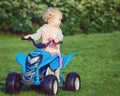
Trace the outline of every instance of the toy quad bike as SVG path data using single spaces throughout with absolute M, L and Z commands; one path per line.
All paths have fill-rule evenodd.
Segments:
M 60 84 L 58 84 L 58 82 L 57 78 L 54 73 L 57 68 L 58 68 L 59 64 L 59 58 L 58 54 L 56 54 L 52 56 L 50 56 L 50 53 L 41 49 L 47 47 L 50 43 L 49 41 L 48 44 L 37 43 L 36 44 L 32 38 L 30 38 L 26 40 L 30 40 L 34 43 L 33 44 L 38 48 L 30 52 L 29 53 L 26 57 L 26 55 L 22 53 L 18 53 L 16 57 L 16 60 L 21 67 L 22 69 L 22 75 L 19 75 L 21 74 L 15 72 L 9 73 L 6 79 L 6 91 L 8 94 L 12 94 L 19 93 L 23 84 L 29 86 L 33 86 L 37 88 L 42 88 L 45 94 L 54 95 L 58 93 L 58 87 L 59 87 L 63 88 L 64 86 L 67 90 L 74 91 L 79 90 L 81 85 L 81 82 L 79 74 L 75 72 L 72 72 L 67 75 L 65 81 L 61 72 L 60 75 Z M 61 55 L 63 60 L 62 63 L 62 69 L 64 69 L 68 63 L 69 62 L 70 62 L 73 56 L 77 54 L 78 53 L 73 53 L 67 56 Z

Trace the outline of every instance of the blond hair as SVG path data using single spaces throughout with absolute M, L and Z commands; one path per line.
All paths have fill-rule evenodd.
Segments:
M 43 16 L 43 20 L 46 22 L 48 22 L 48 20 L 53 20 L 55 17 L 60 16 L 61 20 L 62 18 L 62 12 L 55 8 L 51 7 L 50 7 L 44 12 Z

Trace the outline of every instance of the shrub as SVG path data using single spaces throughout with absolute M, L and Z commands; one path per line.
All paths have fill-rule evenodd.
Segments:
M 43 11 L 48 7 L 56 7 L 62 11 L 63 13 L 63 20 L 62 29 L 65 35 L 72 35 L 80 33 L 85 33 L 85 34 L 101 32 L 109 32 L 116 31 L 120 30 L 120 26 L 119 28 L 120 22 L 120 4 L 119 0 L 32 0 L 11 0 L 5 1 L 7 0 L 2 0 L 0 3 L 0 30 L 11 31 L 12 29 L 12 32 L 18 32 L 25 33 L 30 32 L 32 33 L 36 31 L 38 27 L 42 25 L 43 24 L 42 15 Z

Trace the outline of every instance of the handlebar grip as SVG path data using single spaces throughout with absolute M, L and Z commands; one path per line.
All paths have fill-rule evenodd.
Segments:
M 63 41 L 59 41 L 59 44 L 63 44 Z
M 21 39 L 22 40 L 26 40 L 23 36 Z

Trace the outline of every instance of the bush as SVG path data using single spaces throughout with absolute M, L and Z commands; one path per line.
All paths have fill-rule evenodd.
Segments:
M 4 0 L 0 2 L 0 30 L 10 31 L 15 32 L 28 33 L 26 32 L 32 33 L 36 31 L 38 27 L 42 25 L 43 24 L 42 15 L 43 11 L 48 7 L 56 7 L 62 11 L 64 16 L 63 15 L 63 20 L 62 29 L 65 35 L 72 35 L 80 33 L 85 33 L 85 34 L 101 32 L 109 32 L 116 31 L 120 30 L 120 26 L 119 28 L 120 22 L 120 4 L 119 0 L 32 0 L 10 0 L 6 1 Z
M 41 3 L 41 1 L 37 0 L 32 1 L 30 0 L 18 0 L 20 1 L 14 0 L 10 0 L 8 1 L 1 1 L 0 4 L 1 8 L 0 11 L 1 9 L 0 18 L 0 23 L 1 21 L 0 25 L 2 26 L 1 29 L 6 31 L 5 27 L 7 27 L 7 29 L 12 30 L 14 32 L 20 32 L 24 33 L 29 32 L 33 32 L 34 30 L 33 25 L 34 23 L 39 24 L 41 24 L 42 23 L 40 19 L 41 19 L 42 13 L 42 11 L 46 5 Z M 33 22 L 36 20 L 38 22 Z

